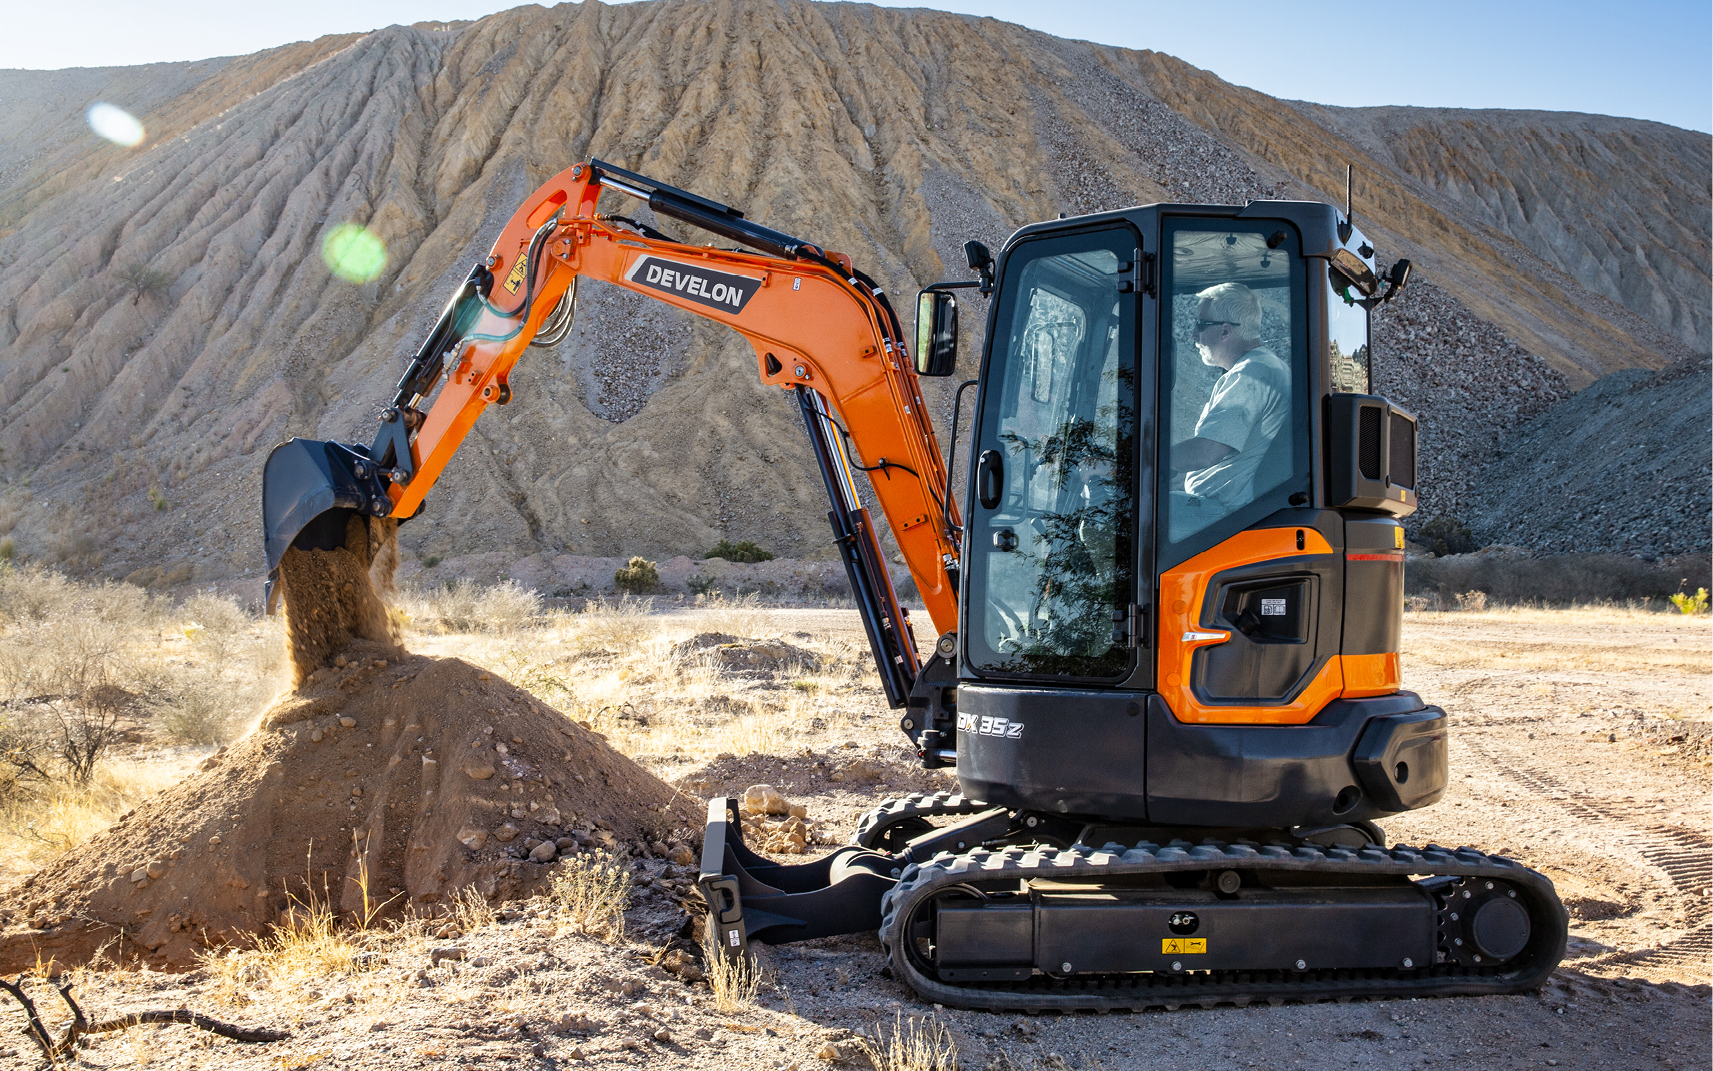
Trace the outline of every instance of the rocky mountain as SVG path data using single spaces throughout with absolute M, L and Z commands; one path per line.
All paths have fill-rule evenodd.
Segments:
M 894 295 L 963 271 L 959 247 L 969 237 L 997 246 L 1014 227 L 1043 218 L 1151 201 L 1231 202 L 1272 195 L 1342 201 L 1346 161 L 1357 167 L 1356 215 L 1385 256 L 1414 259 L 1418 283 L 1376 323 L 1378 385 L 1423 416 L 1423 519 L 1468 512 L 1480 474 L 1514 431 L 1603 375 L 1660 368 L 1708 351 L 1709 139 L 1654 123 L 1567 114 L 1324 108 L 1265 97 L 1161 54 L 1062 40 L 987 18 L 800 0 L 655 0 L 612 7 L 584 4 L 518 8 L 471 23 L 421 24 L 301 43 L 245 57 L 117 69 L 0 73 L 0 530 L 19 554 L 156 585 L 253 582 L 260 572 L 259 471 L 269 448 L 288 435 L 368 440 L 373 411 L 451 290 L 529 189 L 575 161 L 595 155 L 742 208 L 751 218 L 847 252 Z M 734 334 L 630 295 L 588 286 L 570 339 L 519 364 L 514 404 L 485 416 L 430 499 L 428 516 L 401 530 L 407 554 L 695 555 L 725 536 L 798 557 L 829 557 L 822 496 L 792 407 L 755 382 L 751 357 Z M 319 255 L 326 234 L 352 222 L 384 240 L 388 264 L 377 280 L 358 286 L 332 276 Z M 96 140 L 81 118 L 92 101 L 109 100 L 142 118 L 149 137 L 131 150 Z M 945 427 L 950 390 L 935 382 L 928 398 Z

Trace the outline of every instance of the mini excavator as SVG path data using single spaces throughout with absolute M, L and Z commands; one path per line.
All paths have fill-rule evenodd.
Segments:
M 1368 312 L 1408 282 L 1407 260 L 1383 273 L 1349 215 L 1323 203 L 1261 200 L 1242 206 L 1157 204 L 1024 226 L 994 256 L 977 241 L 964 247 L 973 278 L 922 290 L 910 339 L 883 290 L 844 255 L 752 222 L 735 209 L 594 159 L 565 170 L 530 196 L 463 282 L 405 369 L 371 444 L 290 439 L 267 458 L 263 497 L 271 611 L 287 549 L 334 549 L 372 519 L 411 519 L 483 409 L 512 400 L 509 373 L 527 346 L 554 346 L 571 330 L 578 279 L 589 276 L 730 326 L 752 344 L 761 381 L 782 388 L 800 413 L 831 504 L 829 518 L 887 699 L 925 767 L 955 769 L 960 790 L 888 800 L 861 818 L 852 843 L 808 864 L 782 865 L 745 847 L 735 798 L 710 801 L 699 875 L 709 945 L 734 960 L 765 944 L 876 930 L 894 973 L 928 1001 L 975 1009 L 1042 1011 L 1528 991 L 1548 977 L 1566 950 L 1567 916 L 1548 878 L 1511 860 L 1469 848 L 1389 846 L 1377 819 L 1436 803 L 1447 787 L 1447 714 L 1399 687 L 1405 535 L 1399 521 L 1417 506 L 1417 420 L 1372 390 Z M 950 440 L 956 450 L 965 388 L 976 387 L 961 508 L 917 380 L 954 372 L 960 289 L 988 304 L 979 376 L 957 388 Z M 925 660 L 887 572 L 875 522 L 857 492 L 864 471 L 937 634 Z M 678 242 L 637 219 L 596 211 L 604 190 L 736 244 L 732 249 Z

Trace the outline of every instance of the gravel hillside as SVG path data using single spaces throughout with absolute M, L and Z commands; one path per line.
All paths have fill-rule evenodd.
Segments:
M 751 218 L 845 251 L 896 295 L 962 270 L 959 246 L 970 237 L 996 244 L 1023 222 L 1140 202 L 1296 197 L 1342 200 L 1345 162 L 1358 166 L 1357 218 L 1387 257 L 1411 256 L 1421 282 L 1379 326 L 1380 374 L 1423 419 L 1424 443 L 1437 445 L 1422 517 L 1462 509 L 1468 487 L 1511 430 L 1569 392 L 1621 368 L 1658 368 L 1706 349 L 1707 151 L 1678 151 L 1685 133 L 1645 123 L 1523 113 L 1335 113 L 1242 90 L 1165 55 L 1062 40 L 986 18 L 796 0 L 520 7 L 474 22 L 398 26 L 203 63 L 73 72 L 0 72 L 0 417 L 0 531 L 26 557 L 157 586 L 218 583 L 254 592 L 261 569 L 258 475 L 269 447 L 289 435 L 369 439 L 374 409 L 454 286 L 529 189 L 576 160 L 596 155 L 743 208 Z M 429 517 L 401 531 L 406 556 L 480 553 L 668 557 L 703 552 L 721 538 L 754 540 L 787 557 L 830 558 L 821 491 L 792 408 L 755 381 L 751 356 L 733 333 L 590 285 L 576 330 L 556 352 L 532 352 L 515 374 L 516 402 L 481 422 L 431 498 Z M 336 280 L 318 255 L 325 236 L 344 223 L 363 224 L 386 242 L 386 269 L 366 286 Z M 151 133 L 135 150 L 101 143 L 81 125 L 82 109 L 98 98 L 135 110 Z M 1652 163 L 1547 176 L 1590 154 L 1547 149 L 1582 127 Z M 942 426 L 950 418 L 950 388 L 935 382 L 927 398 Z M 159 286 L 127 286 L 137 265 L 154 270 Z

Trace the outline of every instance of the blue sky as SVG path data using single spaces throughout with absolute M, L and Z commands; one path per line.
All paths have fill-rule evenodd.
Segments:
M 1713 130 L 1713 10 L 1707 0 L 1632 0 L 1623 4 L 1586 0 L 1487 2 L 1296 4 L 1244 0 L 1104 3 L 1081 0 L 950 0 L 933 6 L 1021 23 L 1054 35 L 1168 52 L 1231 81 L 1279 97 L 1350 106 L 1385 104 L 1566 110 L 1645 118 L 1703 131 Z M 229 0 L 79 0 L 71 12 L 46 4 L 13 5 L 0 41 L 0 69 L 122 65 L 244 54 L 325 34 L 368 30 L 395 23 L 474 18 L 515 5 L 504 0 L 308 0 L 234 4 Z

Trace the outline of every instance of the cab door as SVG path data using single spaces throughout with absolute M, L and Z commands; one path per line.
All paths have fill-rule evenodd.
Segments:
M 1143 621 L 1137 607 L 1139 378 L 1137 372 L 1138 267 L 1142 243 L 1133 227 L 1120 225 L 1022 241 L 1009 252 L 1003 266 L 982 391 L 969 502 L 963 641 L 965 673 L 994 680 L 1118 683 L 1132 678 Z

